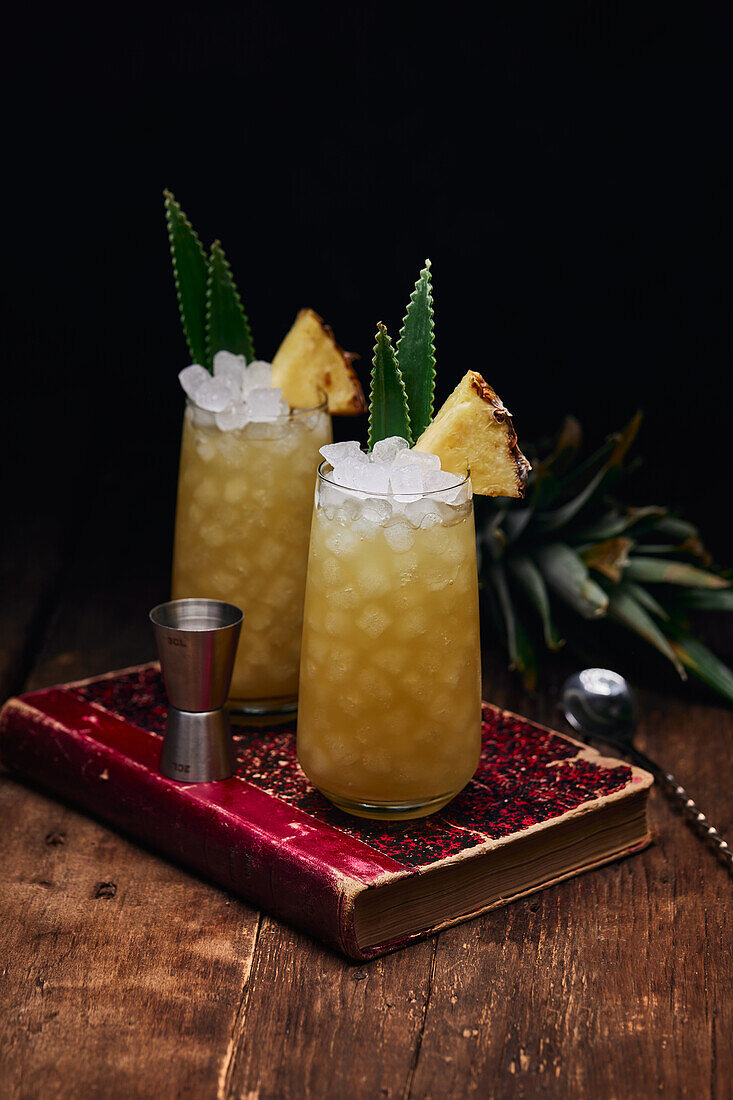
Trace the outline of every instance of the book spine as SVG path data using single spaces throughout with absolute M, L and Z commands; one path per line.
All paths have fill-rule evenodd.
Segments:
M 196 788 L 167 780 L 149 766 L 62 723 L 20 699 L 10 699 L 0 713 L 0 757 L 10 769 L 220 884 L 227 890 L 303 930 L 349 956 L 360 959 L 366 957 L 358 950 L 353 925 L 354 900 L 362 887 L 315 860 L 305 860 L 274 834 L 248 827 L 241 819 L 217 810 L 196 795 Z

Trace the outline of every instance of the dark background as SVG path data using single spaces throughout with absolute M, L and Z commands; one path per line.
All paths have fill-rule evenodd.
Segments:
M 12 286 L 2 301 L 2 461 L 6 516 L 107 492 L 120 494 L 120 522 L 135 533 L 141 496 L 161 502 L 161 532 L 170 530 L 183 399 L 175 374 L 189 362 L 177 315 L 163 216 L 162 188 L 172 188 L 206 244 L 221 237 L 249 313 L 259 356 L 270 358 L 300 306 L 311 305 L 332 324 L 342 345 L 359 352 L 365 384 L 377 319 L 396 335 L 413 282 L 426 255 L 433 259 L 440 399 L 469 367 L 482 371 L 514 413 L 521 441 L 553 432 L 567 411 L 584 421 L 588 442 L 599 442 L 641 406 L 647 415 L 637 450 L 645 460 L 628 491 L 637 501 L 674 504 L 700 523 L 717 558 L 729 561 L 730 280 L 730 180 L 722 174 L 729 141 L 729 23 L 722 5 L 690 5 L 684 18 L 667 6 L 566 5 L 444 6 L 442 16 L 417 3 L 383 8 L 215 4 L 44 11 L 28 7 L 6 38 L 6 268 Z M 365 422 L 340 422 L 338 433 L 365 437 Z

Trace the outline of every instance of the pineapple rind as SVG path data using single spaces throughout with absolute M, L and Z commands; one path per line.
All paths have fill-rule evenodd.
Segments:
M 340 348 L 329 326 L 312 309 L 302 309 L 273 359 L 272 385 L 282 389 L 285 398 L 292 408 L 309 408 L 319 404 L 322 392 L 327 395 L 329 412 L 340 415 L 358 415 L 366 410 L 366 403 L 360 382 L 351 364 L 357 356 Z
M 415 444 L 415 449 L 439 455 L 443 469 L 461 476 L 470 468 L 473 491 L 480 495 L 520 498 L 524 495 L 530 465 L 518 446 L 511 415 L 495 392 L 477 372 L 469 370 Z

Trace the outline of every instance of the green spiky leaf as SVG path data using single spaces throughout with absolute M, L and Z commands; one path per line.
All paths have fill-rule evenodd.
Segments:
M 680 660 L 669 641 L 642 605 L 637 600 L 629 589 L 620 585 L 614 587 L 609 597 L 608 616 L 634 632 L 651 644 L 674 665 L 682 679 L 686 679 L 686 674 Z
M 579 528 L 574 528 L 574 537 L 583 542 L 601 540 L 617 537 L 631 530 L 635 537 L 644 532 L 655 527 L 659 518 L 666 515 L 666 510 L 655 506 L 650 506 L 645 508 L 628 508 L 621 512 L 617 507 L 606 513 L 596 520 Z
M 500 510 L 494 502 L 476 502 L 482 550 L 482 605 L 491 612 L 493 625 L 509 650 L 513 666 L 523 664 L 523 625 L 511 600 L 524 596 L 537 613 L 548 648 L 558 639 L 551 631 L 550 611 L 561 614 L 556 597 L 584 618 L 595 620 L 611 619 L 658 649 L 679 668 L 684 667 L 733 702 L 733 673 L 705 647 L 687 634 L 689 613 L 696 611 L 733 611 L 733 574 L 715 569 L 695 527 L 659 506 L 633 507 L 613 498 L 611 492 L 621 473 L 631 468 L 626 456 L 640 423 L 637 415 L 620 435 L 612 437 L 590 458 L 574 466 L 566 461 L 574 456 L 580 434 L 574 425 L 547 458 L 535 452 L 527 497 L 521 502 L 506 501 Z M 566 613 L 562 615 L 563 632 L 571 642 L 583 636 L 583 629 Z M 556 533 L 562 528 L 562 543 Z
M 177 296 L 182 324 L 192 361 L 201 365 L 207 364 L 206 345 L 206 295 L 208 266 L 205 254 L 194 229 L 171 192 L 165 189 L 164 194 L 165 211 Z
M 536 687 L 537 669 L 535 654 L 529 635 L 517 614 L 512 601 L 504 569 L 500 564 L 494 563 L 489 568 L 489 574 L 502 616 L 506 633 L 506 643 L 510 658 L 510 667 L 522 673 L 525 686 L 530 692 Z
M 608 597 L 601 587 L 590 578 L 588 569 L 578 554 L 570 547 L 562 543 L 553 543 L 535 550 L 534 557 L 548 585 L 566 602 L 585 618 L 592 619 L 605 615 L 608 604 Z
M 733 672 L 702 643 L 689 635 L 680 635 L 680 637 L 672 641 L 671 645 L 679 659 L 690 672 L 703 682 L 728 700 L 733 704 Z
M 648 611 L 664 621 L 668 621 L 670 617 L 667 611 L 648 590 L 639 585 L 632 582 L 626 582 L 625 587 L 631 596 Z
M 588 503 L 599 493 L 601 486 L 608 483 L 609 475 L 620 471 L 625 455 L 636 437 L 641 421 L 641 416 L 638 412 L 619 436 L 614 439 L 610 454 L 594 477 L 589 481 L 568 501 L 554 511 L 538 515 L 536 521 L 538 530 L 549 532 L 558 531 L 576 517 Z
M 655 526 L 656 531 L 667 536 L 678 543 L 683 543 L 699 537 L 698 529 L 692 524 L 678 517 L 666 515 Z
M 435 364 L 434 323 L 430 260 L 426 260 L 409 301 L 396 348 L 396 353 L 406 392 L 412 435 L 416 441 L 432 420 L 435 382 Z
M 557 630 L 552 619 L 549 599 L 545 583 L 540 571 L 530 557 L 525 554 L 508 558 L 509 569 L 540 616 L 542 624 L 545 643 L 550 650 L 557 650 L 566 643 Z
M 215 241 L 210 249 L 209 274 L 206 291 L 206 351 L 208 364 L 212 364 L 214 355 L 221 350 L 243 355 L 248 363 L 253 361 L 255 356 L 250 327 L 239 293 L 233 279 L 230 267 L 219 241 Z
M 626 566 L 625 575 L 628 579 L 642 582 L 661 583 L 716 589 L 729 588 L 730 582 L 720 575 L 708 572 L 683 562 L 647 557 L 632 557 Z
M 674 606 L 686 610 L 733 612 L 733 588 L 717 589 L 698 588 L 681 591 L 675 594 L 674 601 Z
M 412 443 L 409 414 L 405 387 L 392 343 L 385 326 L 380 322 L 377 327 L 372 368 L 369 417 L 369 449 L 373 448 L 375 443 L 391 436 L 400 436 Z

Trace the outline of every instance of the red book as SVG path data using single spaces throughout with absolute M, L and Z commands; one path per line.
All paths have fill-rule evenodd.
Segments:
M 355 959 L 368 959 L 565 878 L 638 850 L 649 842 L 645 803 L 653 778 L 640 769 L 603 757 L 583 744 L 488 704 L 483 707 L 483 748 L 477 773 L 462 793 L 438 814 L 411 822 L 373 822 L 351 817 L 336 809 L 311 786 L 297 764 L 294 727 L 239 730 L 235 735 L 238 775 L 219 783 L 187 785 L 161 777 L 157 769 L 168 706 L 158 664 L 150 664 L 9 699 L 0 714 L 0 754 L 7 766 L 296 926 Z

